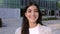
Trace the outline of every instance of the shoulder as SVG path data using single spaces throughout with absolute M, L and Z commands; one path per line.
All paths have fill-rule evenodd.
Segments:
M 21 34 L 21 27 L 20 27 L 16 29 L 15 34 Z
M 39 23 L 39 28 L 41 29 L 48 30 L 52 30 L 52 28 L 44 25 L 40 25 Z
M 51 30 L 53 29 L 47 26 L 42 26 L 43 29 L 47 30 Z
M 40 31 L 45 33 L 48 34 L 52 34 L 53 32 L 52 33 L 52 28 L 51 28 L 47 26 L 41 26 L 40 29 Z

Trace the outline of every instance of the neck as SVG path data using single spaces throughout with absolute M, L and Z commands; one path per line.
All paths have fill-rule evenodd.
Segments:
M 29 28 L 33 28 L 37 26 L 38 25 L 34 22 L 29 22 Z

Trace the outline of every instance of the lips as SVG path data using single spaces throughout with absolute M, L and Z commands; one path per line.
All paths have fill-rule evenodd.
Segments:
M 30 17 L 29 18 L 34 20 L 35 19 L 37 18 L 34 16 Z

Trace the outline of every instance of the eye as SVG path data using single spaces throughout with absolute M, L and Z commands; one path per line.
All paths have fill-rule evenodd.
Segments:
M 31 11 L 28 11 L 29 14 Z
M 39 11 L 34 11 L 37 12 Z
M 27 12 L 30 13 L 31 13 L 31 9 L 27 9 Z
M 35 12 L 38 12 L 38 10 L 35 10 Z

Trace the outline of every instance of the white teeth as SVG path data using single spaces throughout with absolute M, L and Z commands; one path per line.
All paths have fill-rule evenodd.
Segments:
M 31 19 L 35 19 L 35 17 L 31 17 Z

